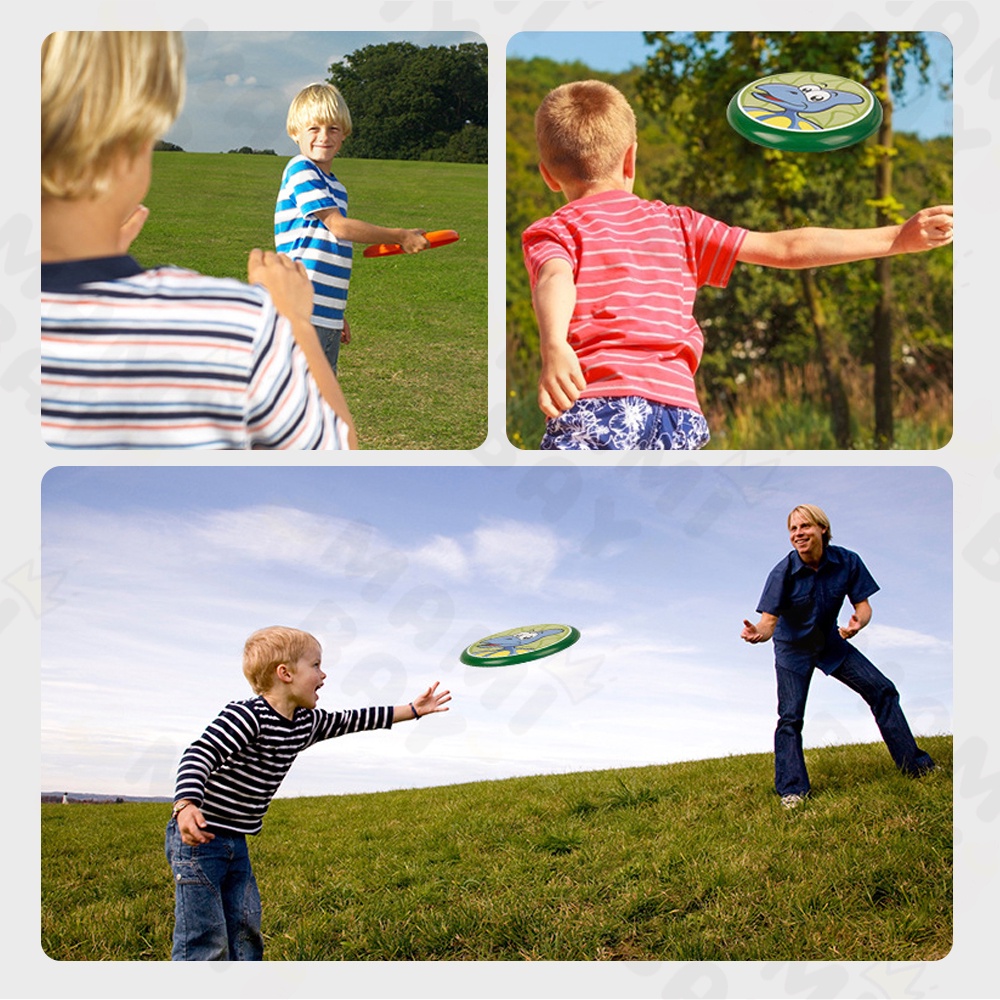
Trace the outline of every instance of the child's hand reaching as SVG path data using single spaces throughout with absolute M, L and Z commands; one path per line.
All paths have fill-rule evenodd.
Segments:
M 902 225 L 893 243 L 892 253 L 908 253 L 919 252 L 950 244 L 953 239 L 953 205 L 943 205 L 924 209 L 915 214 Z
M 450 690 L 438 691 L 439 682 L 435 682 L 424 692 L 413 700 L 409 707 L 415 710 L 417 717 L 449 710 L 447 704 L 451 699 Z
M 542 372 L 539 380 L 538 403 L 545 416 L 553 419 L 570 408 L 578 399 L 582 390 L 587 386 L 577 355 L 567 341 L 561 341 L 543 354 Z

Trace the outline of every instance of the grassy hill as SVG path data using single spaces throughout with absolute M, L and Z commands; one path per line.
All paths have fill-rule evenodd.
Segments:
M 264 904 L 265 957 L 271 960 L 793 960 L 905 961 L 936 960 L 948 954 L 952 937 L 952 739 L 944 736 L 921 740 L 940 764 L 936 773 L 916 781 L 897 774 L 882 744 L 829 747 L 806 752 L 815 795 L 800 809 L 785 812 L 770 788 L 771 755 L 753 755 L 662 766 L 525 778 L 375 794 L 276 800 L 251 850 Z M 42 945 L 49 957 L 67 960 L 163 959 L 169 956 L 174 892 L 161 844 L 169 811 L 163 804 L 42 805 Z
M 487 194 L 485 165 L 429 162 L 344 159 L 335 163 L 335 172 L 347 187 L 351 216 L 389 227 L 458 230 L 460 242 L 415 255 L 366 260 L 356 248 L 346 314 L 354 337 L 340 352 L 339 377 L 358 428 L 359 444 L 364 449 L 474 449 L 484 442 L 487 431 Z M 130 251 L 143 265 L 176 264 L 209 274 L 246 280 L 246 259 L 251 248 L 274 249 L 273 220 L 275 201 L 287 157 L 256 155 L 155 152 L 152 187 L 146 199 L 151 216 Z

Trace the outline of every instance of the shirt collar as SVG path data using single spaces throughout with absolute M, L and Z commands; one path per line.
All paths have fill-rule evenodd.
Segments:
M 41 264 L 41 291 L 46 292 L 58 292 L 71 291 L 86 284 L 101 281 L 110 281 L 134 276 L 143 272 L 141 265 L 129 255 L 45 263 Z
M 826 565 L 839 565 L 841 561 L 836 548 L 828 544 L 815 571 L 816 572 L 822 571 Z M 797 551 L 793 549 L 790 554 L 792 562 L 792 573 L 795 574 L 802 572 L 814 572 L 803 561 Z

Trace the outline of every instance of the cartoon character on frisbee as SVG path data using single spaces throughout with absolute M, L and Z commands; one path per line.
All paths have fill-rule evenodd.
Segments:
M 464 663 L 474 666 L 501 666 L 540 658 L 559 651 L 576 642 L 580 635 L 577 629 L 569 625 L 544 624 L 519 627 L 484 637 L 467 647 L 460 658 Z
M 752 97 L 777 107 L 778 111 L 746 105 L 744 111 L 760 122 L 771 122 L 778 127 L 795 130 L 822 130 L 824 126 L 813 119 L 804 117 L 805 112 L 816 114 L 838 106 L 862 104 L 864 100 L 860 95 L 815 84 L 794 85 L 766 81 L 753 90 Z

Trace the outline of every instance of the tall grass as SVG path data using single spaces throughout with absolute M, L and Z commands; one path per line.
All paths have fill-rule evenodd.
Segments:
M 814 796 L 797 810 L 784 812 L 770 788 L 772 758 L 760 754 L 662 766 L 516 779 L 366 795 L 276 800 L 251 850 L 264 903 L 265 957 L 274 960 L 789 960 L 911 961 L 940 959 L 951 949 L 952 743 L 950 736 L 920 739 L 940 764 L 936 773 L 914 781 L 897 773 L 882 744 L 832 747 L 807 751 Z M 45 805 L 42 809 L 42 945 L 52 959 L 162 959 L 169 955 L 173 905 L 171 879 L 161 848 L 167 805 L 120 804 L 103 806 Z
M 351 216 L 391 227 L 458 230 L 461 238 L 456 244 L 414 255 L 365 260 L 356 248 L 347 312 L 354 339 L 340 351 L 339 377 L 357 425 L 362 449 L 472 449 L 483 443 L 487 430 L 487 198 L 485 165 L 344 159 L 335 163 L 335 171 L 348 189 Z M 273 212 L 286 157 L 168 152 L 154 154 L 153 183 L 146 200 L 151 216 L 131 251 L 146 267 L 170 262 L 209 274 L 246 280 L 247 257 L 251 248 L 273 249 Z
M 708 448 L 755 450 L 786 449 L 829 449 L 835 447 L 821 371 L 818 364 L 811 363 L 798 367 L 789 367 L 777 372 L 764 368 L 734 390 L 727 400 L 709 400 L 705 411 L 713 436 Z M 947 444 L 952 434 L 952 390 L 946 382 L 940 381 L 918 389 L 899 387 L 894 408 L 894 447 L 901 449 L 937 449 Z M 874 402 L 871 390 L 870 373 L 860 366 L 850 366 L 843 374 L 852 409 L 852 448 L 869 449 L 874 447 Z
M 745 382 L 732 387 L 725 399 L 700 393 L 712 436 L 706 449 L 771 450 L 823 450 L 837 448 L 832 431 L 827 397 L 819 364 L 813 363 L 781 370 L 761 369 Z M 947 444 L 953 432 L 952 389 L 943 379 L 918 389 L 899 386 L 894 407 L 894 447 L 898 449 L 937 449 Z M 536 401 L 537 371 L 530 371 L 517 359 L 510 361 L 507 406 L 507 434 L 514 446 L 527 449 L 537 448 L 544 430 L 544 420 Z M 845 370 L 844 377 L 851 404 L 852 449 L 874 449 L 874 407 L 869 372 L 859 365 Z

